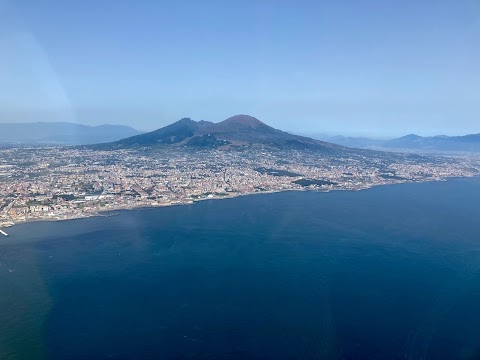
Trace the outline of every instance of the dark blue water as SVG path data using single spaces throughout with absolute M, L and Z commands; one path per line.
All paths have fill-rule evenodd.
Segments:
M 0 358 L 99 359 L 368 359 L 480 359 L 480 178 L 451 180 L 447 182 L 386 186 L 360 192 L 338 192 L 330 193 L 292 192 L 207 201 L 188 206 L 121 212 L 118 216 L 53 223 L 24 224 L 11 229 L 11 237 L 0 246 Z

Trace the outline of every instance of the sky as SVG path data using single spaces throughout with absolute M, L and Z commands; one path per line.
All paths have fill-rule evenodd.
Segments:
M 422 135 L 480 133 L 480 0 L 349 0 L 242 0 L 171 0 L 91 0 L 75 1 L 53 0 L 0 0 L 0 122 L 51 121 L 70 121 L 92 125 L 109 123 L 129 125 L 141 130 L 154 130 L 184 117 L 217 122 L 236 114 L 249 114 L 274 127 L 303 134 L 333 134 L 373 136 L 393 136 L 414 133 Z

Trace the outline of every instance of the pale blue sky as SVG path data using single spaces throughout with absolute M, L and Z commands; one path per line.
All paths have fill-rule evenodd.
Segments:
M 308 1 L 255 0 L 153 1 L 94 0 L 77 1 L 51 0 L 0 0 L 0 121 L 74 121 L 89 124 L 112 123 L 126 124 L 145 130 L 158 128 L 183 117 L 219 121 L 238 113 L 251 114 L 271 125 L 286 130 L 307 133 L 402 135 L 407 133 L 432 134 L 480 133 L 480 2 L 476 0 Z

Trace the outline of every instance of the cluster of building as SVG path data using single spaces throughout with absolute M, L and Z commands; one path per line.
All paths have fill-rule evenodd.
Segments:
M 0 149 L 0 228 L 24 221 L 69 219 L 96 215 L 103 211 L 119 209 L 190 203 L 202 199 L 231 197 L 259 192 L 313 189 L 322 191 L 339 190 L 357 190 L 379 185 L 403 182 L 439 180 L 449 177 L 474 176 L 480 172 L 480 159 L 471 156 L 415 155 L 374 152 L 346 152 L 334 155 L 314 151 L 280 150 L 263 147 L 234 151 L 210 150 L 162 149 L 100 151 L 53 147 L 49 148 L 16 148 Z

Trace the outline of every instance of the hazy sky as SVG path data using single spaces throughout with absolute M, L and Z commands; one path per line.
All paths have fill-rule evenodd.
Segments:
M 160 1 L 85 0 L 81 1 L 49 0 L 0 0 L 0 121 L 74 121 L 89 124 L 112 123 L 127 124 L 143 130 L 152 130 L 184 117 L 202 120 L 219 121 L 238 113 L 250 114 L 275 127 L 303 133 L 324 133 L 398 135 L 409 133 L 430 134 L 459 134 L 480 132 L 480 0 L 415 0 L 341 1 L 222 0 Z

